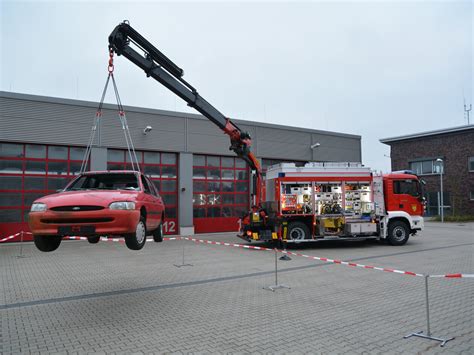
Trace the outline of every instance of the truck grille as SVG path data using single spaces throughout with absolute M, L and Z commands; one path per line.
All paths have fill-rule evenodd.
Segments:
M 50 210 L 55 211 L 70 211 L 74 212 L 91 211 L 101 210 L 105 208 L 101 206 L 83 205 L 73 205 L 71 206 L 62 206 L 54 207 L 50 208 Z

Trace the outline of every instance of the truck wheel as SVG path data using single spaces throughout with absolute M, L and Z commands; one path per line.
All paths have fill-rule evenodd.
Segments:
M 161 220 L 160 224 L 157 229 L 153 231 L 153 238 L 155 242 L 163 242 L 163 223 Z
M 291 240 L 296 242 L 301 241 L 305 239 L 310 239 L 310 233 L 309 229 L 305 223 L 299 222 L 293 222 L 289 224 L 288 231 L 288 240 Z
M 37 248 L 38 249 L 43 252 L 50 252 L 56 250 L 59 246 L 62 240 L 62 236 L 49 236 L 37 235 L 33 235 L 34 243 Z
M 146 234 L 147 236 L 145 218 L 143 217 L 142 216 L 137 224 L 135 232 L 130 234 L 125 235 L 125 243 L 128 248 L 132 250 L 138 250 L 142 249 L 145 244 L 146 240 Z
M 399 246 L 403 245 L 408 241 L 410 233 L 410 229 L 406 223 L 402 221 L 393 221 L 389 223 L 389 227 L 387 240 L 389 244 L 395 246 Z
M 91 237 L 87 237 L 88 242 L 92 244 L 95 244 L 99 242 L 100 240 L 100 236 L 89 236 Z

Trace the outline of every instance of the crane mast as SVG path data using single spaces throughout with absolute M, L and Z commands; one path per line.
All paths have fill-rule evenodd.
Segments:
M 252 171 L 254 189 L 253 198 L 253 204 L 257 206 L 261 205 L 262 181 L 262 173 L 260 165 L 254 154 L 251 151 L 251 138 L 249 134 L 241 130 L 237 125 L 227 118 L 200 95 L 195 88 L 183 79 L 184 71 L 174 63 L 126 22 L 117 25 L 109 37 L 109 50 L 115 52 L 118 56 L 122 55 L 146 72 L 147 77 L 152 77 L 164 86 L 186 102 L 188 106 L 192 107 L 220 128 L 223 132 L 229 136 L 231 145 L 229 149 L 235 152 L 236 155 L 247 163 Z M 138 52 L 135 47 L 143 53 Z

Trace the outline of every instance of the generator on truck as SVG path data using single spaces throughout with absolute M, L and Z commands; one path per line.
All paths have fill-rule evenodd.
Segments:
M 393 172 L 385 175 L 377 175 L 368 168 L 359 163 L 308 163 L 301 167 L 296 167 L 294 163 L 282 163 L 271 167 L 266 172 L 265 184 L 265 194 L 261 211 L 256 211 L 247 217 L 249 221 L 243 225 L 240 237 L 248 241 L 283 241 L 295 243 L 333 239 L 346 240 L 385 239 L 392 245 L 404 245 L 410 236 L 423 229 L 424 201 L 422 191 L 422 181 L 410 171 Z

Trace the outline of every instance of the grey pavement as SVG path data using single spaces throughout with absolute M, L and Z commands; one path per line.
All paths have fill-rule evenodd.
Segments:
M 201 244 L 184 241 L 147 242 L 144 249 L 138 252 L 128 250 L 122 243 L 101 242 L 95 246 L 83 241 L 64 241 L 56 252 L 40 253 L 31 242 L 23 245 L 24 258 L 19 258 L 19 244 L 0 244 L 0 353 L 287 353 L 382 354 L 417 353 L 474 354 L 474 279 L 430 279 L 431 331 L 435 337 L 457 337 L 441 349 L 437 342 L 419 338 L 402 339 L 404 335 L 425 329 L 424 278 L 349 267 L 295 257 L 290 261 L 279 261 L 279 282 L 292 287 L 269 292 L 262 287 L 274 284 L 274 253 L 270 252 Z M 397 247 L 371 242 L 345 243 L 315 243 L 289 246 L 290 250 L 306 254 L 428 274 L 473 273 L 474 237 L 474 223 L 443 224 L 428 223 L 425 231 L 410 239 L 406 246 Z M 231 233 L 196 236 L 203 239 L 242 242 Z M 180 264 L 184 247 L 186 263 L 192 263 L 192 267 L 177 268 L 172 264 Z

